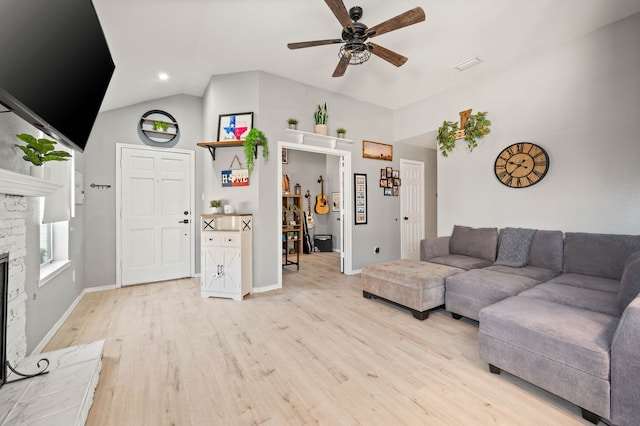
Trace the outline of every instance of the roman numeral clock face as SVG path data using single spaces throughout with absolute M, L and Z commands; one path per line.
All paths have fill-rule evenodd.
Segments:
M 549 157 L 546 151 L 538 145 L 527 142 L 521 142 L 512 145 L 506 148 L 500 153 L 496 159 L 494 167 L 495 175 L 504 185 L 514 188 L 522 188 L 531 186 L 543 179 L 547 172 L 549 167 Z

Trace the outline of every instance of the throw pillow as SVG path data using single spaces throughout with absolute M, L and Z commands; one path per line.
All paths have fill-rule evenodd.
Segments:
M 635 254 L 635 258 L 631 258 L 634 254 L 630 255 L 631 261 L 628 261 L 623 273 L 618 293 L 618 302 L 620 310 L 622 313 L 627 306 L 640 292 L 640 256 Z
M 527 265 L 530 247 L 534 235 L 536 231 L 535 229 L 513 228 L 506 228 L 502 231 L 500 239 L 497 259 L 494 265 L 501 265 L 513 267 L 522 267 Z
M 455 225 L 449 243 L 449 253 L 468 256 L 487 260 L 493 262 L 496 258 L 496 250 L 498 238 L 498 233 L 496 228 L 474 228 L 463 226 Z

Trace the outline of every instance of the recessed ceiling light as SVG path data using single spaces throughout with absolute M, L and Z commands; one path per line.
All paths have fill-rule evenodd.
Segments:
M 169 75 L 166 73 L 159 73 L 158 76 L 159 79 L 165 81 L 163 80 L 167 80 L 169 79 Z
M 480 58 L 476 57 L 467 60 L 455 66 L 454 68 L 460 71 L 463 71 L 476 65 L 482 62 Z

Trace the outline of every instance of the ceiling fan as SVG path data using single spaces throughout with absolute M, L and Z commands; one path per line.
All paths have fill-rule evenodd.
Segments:
M 370 28 L 361 22 L 358 22 L 362 16 L 363 11 L 361 7 L 356 6 L 351 8 L 348 12 L 342 0 L 324 0 L 343 27 L 341 38 L 292 43 L 287 44 L 288 49 L 296 49 L 324 45 L 344 43 L 339 52 L 339 62 L 332 76 L 339 77 L 344 75 L 349 64 L 355 65 L 366 62 L 372 53 L 377 56 L 398 67 L 404 64 L 408 58 L 374 43 L 366 41 L 370 38 L 398 29 L 421 22 L 425 20 L 425 13 L 421 7 L 414 8 Z

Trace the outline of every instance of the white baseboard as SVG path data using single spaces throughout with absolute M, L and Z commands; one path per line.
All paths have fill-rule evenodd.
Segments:
M 347 275 L 353 275 L 360 274 L 362 271 L 362 269 L 356 269 L 358 270 L 353 270 L 349 273 L 344 273 Z
M 281 289 L 282 287 L 283 286 L 276 284 L 268 286 L 255 287 L 253 288 L 252 293 L 260 293 Z
M 61 317 L 53 326 L 31 353 L 31 355 L 36 355 L 41 353 L 46 346 L 68 318 L 84 296 L 85 294 L 95 292 L 111 290 L 116 288 L 115 284 L 113 285 L 109 285 L 97 287 L 91 287 L 83 289 L 81 293 L 77 297 L 68 308 Z

